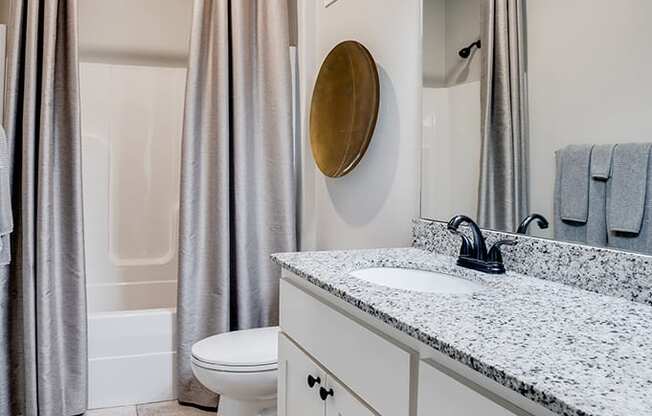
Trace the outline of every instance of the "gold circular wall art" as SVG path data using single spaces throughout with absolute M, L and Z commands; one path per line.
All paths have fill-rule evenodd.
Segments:
M 378 116 L 380 88 L 377 69 L 373 57 L 363 45 L 355 41 L 346 41 L 337 45 L 328 55 L 321 66 L 312 95 L 310 118 L 310 136 L 312 152 L 317 165 L 324 175 L 331 177 L 340 177 L 346 175 L 359 163 L 370 143 Z

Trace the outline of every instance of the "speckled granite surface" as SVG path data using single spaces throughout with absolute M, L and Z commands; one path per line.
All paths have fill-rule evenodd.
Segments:
M 652 306 L 652 256 L 622 251 L 504 233 L 495 231 L 482 230 L 489 244 L 501 239 L 517 239 L 518 245 L 511 247 L 503 247 L 504 260 L 508 270 L 547 280 L 555 281 L 605 295 L 615 296 Z M 413 225 L 413 246 L 428 251 L 451 256 L 457 255 L 461 239 L 448 231 L 445 223 L 421 219 L 416 219 Z
M 561 415 L 590 416 L 652 416 L 652 307 L 620 298 L 601 295 L 554 282 L 512 273 L 500 276 L 485 275 L 457 267 L 453 258 L 415 248 L 352 251 L 288 253 L 273 255 L 274 261 L 310 282 L 503 385 Z M 487 289 L 471 295 L 447 295 L 406 291 L 375 285 L 350 276 L 348 272 L 369 267 L 398 267 L 445 272 L 483 283 Z

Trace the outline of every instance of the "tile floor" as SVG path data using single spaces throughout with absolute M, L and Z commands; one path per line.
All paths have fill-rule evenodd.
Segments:
M 142 404 L 131 406 L 90 410 L 84 416 L 203 416 L 216 415 L 216 413 L 199 410 L 191 407 L 179 405 L 175 400 L 169 402 L 165 402 Z

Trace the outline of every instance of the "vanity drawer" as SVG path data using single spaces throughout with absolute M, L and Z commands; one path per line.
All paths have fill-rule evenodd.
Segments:
M 288 282 L 281 279 L 280 294 L 280 325 L 282 330 L 346 386 L 359 396 L 382 416 L 410 416 L 410 405 L 411 353 L 369 329 Z
M 528 413 L 480 386 L 455 374 L 436 363 L 426 360 L 419 363 L 419 379 L 417 416 L 475 416 L 479 415 L 488 416 L 530 416 Z

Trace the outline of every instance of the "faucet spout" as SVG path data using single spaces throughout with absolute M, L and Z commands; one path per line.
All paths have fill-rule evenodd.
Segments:
M 464 215 L 457 215 L 450 220 L 447 226 L 449 230 L 456 234 L 461 235 L 459 228 L 461 224 L 467 224 L 471 231 L 473 238 L 470 251 L 473 258 L 477 260 L 484 261 L 487 259 L 487 249 L 485 240 L 479 227 L 472 219 Z
M 529 215 L 525 218 L 523 220 L 520 224 L 517 230 L 516 234 L 527 234 L 527 230 L 530 224 L 535 220 L 540 229 L 546 229 L 550 226 L 546 218 L 540 214 L 534 213 Z

